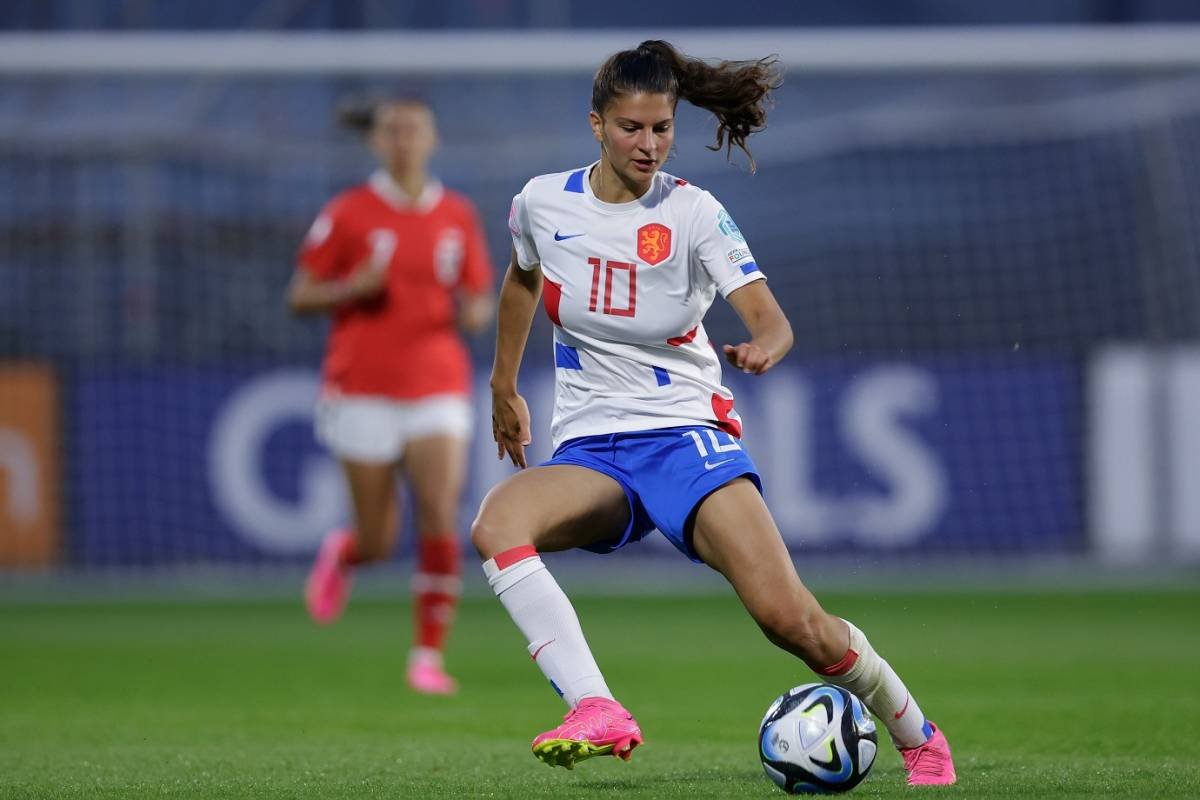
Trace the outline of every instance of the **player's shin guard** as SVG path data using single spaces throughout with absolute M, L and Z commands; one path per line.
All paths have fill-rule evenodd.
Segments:
M 859 697 L 873 714 L 885 724 L 896 746 L 900 748 L 912 748 L 922 745 L 930 738 L 932 731 L 917 703 L 890 665 L 877 654 L 861 630 L 847 621 L 850 635 L 848 652 L 839 662 L 819 671 L 829 682 L 846 689 Z
M 413 576 L 413 584 L 416 631 L 416 643 L 419 648 L 442 651 L 456 609 L 458 598 L 461 593 L 461 564 L 460 547 L 456 536 L 422 536 L 419 543 L 419 560 L 417 572 Z
M 490 585 L 526 638 L 530 655 L 568 705 L 574 708 L 583 699 L 589 697 L 613 698 L 587 644 L 573 607 L 532 546 L 521 546 L 501 553 L 485 562 L 483 567 Z

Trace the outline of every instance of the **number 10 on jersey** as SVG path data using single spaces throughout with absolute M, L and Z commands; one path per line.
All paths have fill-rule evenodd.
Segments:
M 592 267 L 592 279 L 588 311 L 595 312 L 599 309 L 601 278 L 603 273 L 603 299 L 602 314 L 625 317 L 634 317 L 636 312 L 636 264 L 611 260 L 603 263 L 600 258 L 588 258 L 588 262 Z M 628 293 L 624 307 L 614 307 L 612 300 L 614 273 L 626 272 L 628 276 Z

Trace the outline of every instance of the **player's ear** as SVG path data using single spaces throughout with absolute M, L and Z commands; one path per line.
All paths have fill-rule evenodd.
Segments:
M 595 110 L 589 112 L 589 121 L 595 140 L 602 144 L 604 140 L 603 125 L 603 119 Z

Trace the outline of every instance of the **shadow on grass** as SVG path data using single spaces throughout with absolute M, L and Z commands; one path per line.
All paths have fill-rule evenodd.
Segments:
M 578 790 L 613 791 L 630 791 L 643 790 L 650 786 L 668 784 L 679 786 L 728 784 L 742 786 L 753 783 L 762 782 L 764 787 L 772 786 L 760 771 L 743 771 L 742 770 L 699 773 L 675 773 L 617 778 L 585 778 L 574 783 L 573 788 Z

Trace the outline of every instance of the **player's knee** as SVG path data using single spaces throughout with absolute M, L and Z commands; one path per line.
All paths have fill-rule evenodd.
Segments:
M 485 560 L 514 547 L 530 543 L 529 536 L 531 525 L 525 514 L 521 513 L 519 502 L 514 502 L 511 495 L 503 491 L 503 487 L 497 487 L 486 495 L 471 526 L 471 540 L 481 559 Z
M 502 514 L 494 510 L 489 510 L 485 504 L 471 526 L 471 541 L 482 560 L 486 560 L 512 548 L 532 544 L 529 535 L 530 525 L 519 518 Z
M 495 513 L 491 512 L 485 506 L 480 511 L 471 526 L 470 534 L 472 543 L 481 559 L 490 558 L 504 549 L 503 542 L 503 526 Z

